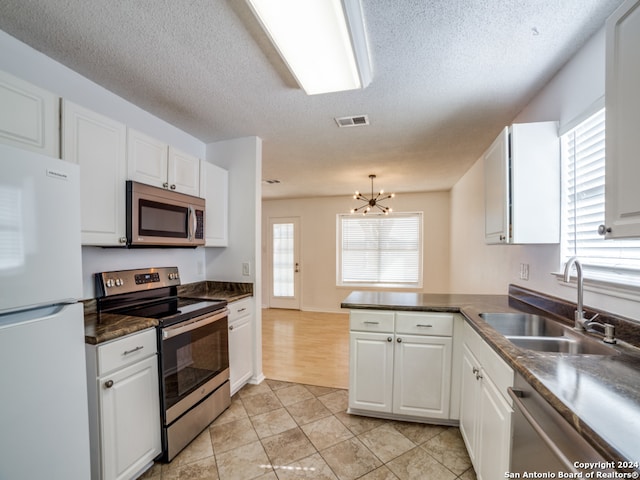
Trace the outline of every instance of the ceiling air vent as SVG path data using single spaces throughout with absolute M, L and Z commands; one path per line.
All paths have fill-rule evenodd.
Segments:
M 335 120 L 340 128 L 344 127 L 348 127 L 361 126 L 369 125 L 369 120 L 367 115 L 355 115 L 357 116 L 340 117 L 336 117 Z

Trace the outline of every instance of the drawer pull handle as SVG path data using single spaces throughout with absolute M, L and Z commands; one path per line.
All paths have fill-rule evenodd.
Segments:
M 237 310 L 237 313 L 240 313 L 246 310 L 246 307 L 244 307 L 242 308 Z
M 362 323 L 372 325 L 377 325 L 380 323 L 376 321 L 365 321 Z
M 114 384 L 113 380 L 109 380 L 105 382 L 104 386 L 108 389 L 108 388 L 112 388 Z
M 128 355 L 136 352 L 143 349 L 145 347 L 143 346 L 138 346 L 130 350 L 128 350 L 123 352 L 123 355 Z
M 430 324 L 417 324 L 416 326 L 418 327 L 431 328 L 434 326 Z

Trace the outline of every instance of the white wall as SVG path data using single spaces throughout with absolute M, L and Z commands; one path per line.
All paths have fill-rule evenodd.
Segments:
M 207 144 L 207 161 L 224 168 L 229 171 L 229 244 L 226 248 L 206 248 L 206 259 L 207 279 L 212 280 L 239 282 L 255 282 L 260 276 L 260 228 L 261 208 L 262 140 L 258 137 L 247 137 L 238 139 Z M 250 263 L 250 276 L 242 275 L 242 265 L 245 261 Z
M 300 266 L 301 282 L 301 310 L 333 312 L 341 312 L 340 304 L 354 288 L 340 287 L 336 286 L 336 214 L 347 213 L 355 205 L 353 199 L 342 197 L 336 197 L 272 200 L 263 201 L 262 229 L 263 263 L 262 291 L 263 305 L 268 306 L 271 283 L 269 226 L 270 219 L 281 217 L 300 217 L 301 252 Z M 449 285 L 449 192 L 431 192 L 425 193 L 399 194 L 388 202 L 394 211 L 424 211 L 424 283 L 421 291 L 432 293 L 448 292 Z M 385 187 L 392 192 L 392 185 Z
M 204 247 L 192 248 L 137 248 L 130 249 L 120 248 L 82 247 L 83 286 L 83 299 L 95 298 L 94 279 L 94 273 L 108 271 L 142 268 L 178 266 L 182 283 L 185 284 L 205 280 L 205 260 Z
M 559 245 L 534 245 L 528 246 L 508 245 L 485 245 L 484 240 L 484 207 L 483 162 L 480 158 L 454 187 L 451 192 L 451 291 L 457 293 L 507 294 L 509 282 L 575 302 L 576 298 L 575 288 L 557 281 L 551 273 L 559 271 L 561 262 Z M 514 123 L 554 120 L 559 121 L 561 131 L 574 124 L 575 120 L 601 102 L 604 92 L 605 66 L 605 37 L 603 28 L 587 42 L 584 46 L 514 119 Z M 639 319 L 637 301 L 592 291 L 586 286 L 584 304 L 632 318 Z M 529 281 L 519 279 L 520 262 L 529 264 Z

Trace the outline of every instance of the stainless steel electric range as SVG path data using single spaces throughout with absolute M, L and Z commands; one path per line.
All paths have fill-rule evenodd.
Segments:
M 97 273 L 95 277 L 98 311 L 125 315 L 156 318 L 159 322 L 158 333 L 161 416 L 163 451 L 161 460 L 170 461 L 222 412 L 230 405 L 227 301 L 182 297 L 176 295 L 180 280 L 177 266 Z

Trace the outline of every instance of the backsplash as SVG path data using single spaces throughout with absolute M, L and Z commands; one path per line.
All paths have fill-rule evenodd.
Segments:
M 509 287 L 509 298 L 537 308 L 551 314 L 568 325 L 573 326 L 574 322 L 574 313 L 577 305 L 566 300 L 544 294 L 515 285 L 511 284 Z M 596 313 L 599 314 L 597 321 L 601 323 L 607 323 L 615 326 L 615 337 L 619 340 L 623 341 L 637 347 L 640 347 L 640 319 L 636 320 L 619 316 L 603 311 L 593 309 L 589 307 L 584 307 L 585 318 L 592 318 Z

